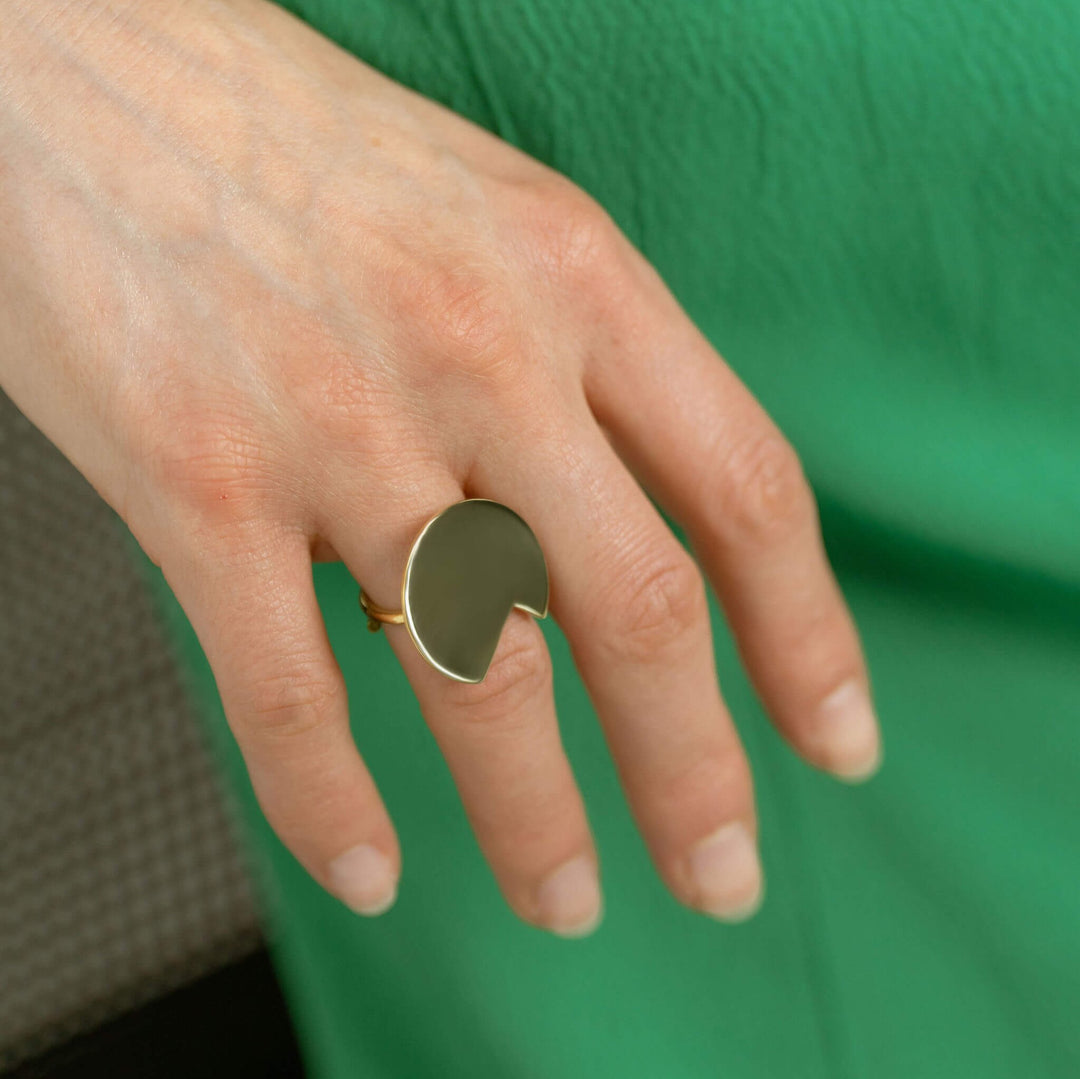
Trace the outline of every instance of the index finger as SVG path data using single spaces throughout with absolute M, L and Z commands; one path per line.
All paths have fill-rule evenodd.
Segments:
M 600 347 L 588 365 L 586 388 L 591 407 L 628 465 L 686 531 L 720 598 L 750 678 L 778 727 L 806 760 L 845 779 L 858 782 L 874 774 L 881 762 L 880 734 L 870 697 L 869 678 L 857 631 L 825 554 L 814 498 L 795 453 L 757 401 L 694 326 L 651 267 L 634 252 L 629 258 L 635 282 L 645 301 L 623 307 L 622 347 Z

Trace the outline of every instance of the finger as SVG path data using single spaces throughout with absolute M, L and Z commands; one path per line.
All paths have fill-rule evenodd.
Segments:
M 479 471 L 476 483 L 515 491 L 514 505 L 536 531 L 550 564 L 552 611 L 566 632 L 601 721 L 633 812 L 662 877 L 683 902 L 721 918 L 738 921 L 754 912 L 763 893 L 751 780 L 747 762 L 718 689 L 705 589 L 695 565 L 610 448 L 582 404 L 573 432 L 539 434 Z
M 815 502 L 795 453 L 747 389 L 687 319 L 651 269 L 639 262 L 637 274 L 650 302 L 626 310 L 622 346 L 601 348 L 591 361 L 586 383 L 590 404 L 624 460 L 686 531 L 721 599 L 748 672 L 773 719 L 795 748 L 810 762 L 850 781 L 868 778 L 881 764 L 880 734 L 871 703 L 867 671 L 856 629 L 829 565 L 822 541 Z
M 260 806 L 281 840 L 315 879 L 359 914 L 383 913 L 395 900 L 401 855 L 389 816 L 351 736 L 344 682 L 330 647 L 313 588 L 308 541 L 301 533 L 270 533 L 263 526 L 245 529 L 200 558 L 178 556 L 163 565 L 169 582 L 189 616 L 213 668 L 228 721 L 242 753 Z
M 487 676 L 479 684 L 458 683 L 429 665 L 415 647 L 403 626 L 386 626 L 387 634 L 416 694 L 422 712 L 446 760 L 479 843 L 509 904 L 526 921 L 565 936 L 582 936 L 596 927 L 602 914 L 597 858 L 581 797 L 562 746 L 555 715 L 551 662 L 541 631 L 530 615 L 514 610 L 508 619 Z M 459 487 L 433 496 L 423 510 L 407 513 L 398 505 L 394 517 L 374 527 L 368 522 L 367 535 L 380 537 L 361 546 L 354 541 L 361 531 L 357 527 L 333 528 L 329 537 L 376 604 L 399 608 L 402 573 L 415 536 L 430 517 L 463 497 Z

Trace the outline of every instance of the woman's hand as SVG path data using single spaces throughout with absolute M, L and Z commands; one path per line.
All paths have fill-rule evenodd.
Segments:
M 880 749 L 858 639 L 823 552 L 813 500 L 792 449 L 609 218 L 573 184 L 470 123 L 382 77 L 269 3 L 155 0 L 42 6 L 29 0 L 0 0 L 0 382 L 119 512 L 169 580 L 204 645 L 261 805 L 278 834 L 315 878 L 362 914 L 384 910 L 394 897 L 401 858 L 391 822 L 350 735 L 346 696 L 313 592 L 311 558 L 341 557 L 377 603 L 394 606 L 409 545 L 427 517 L 468 495 L 505 501 L 533 526 L 550 564 L 552 612 L 567 634 L 658 871 L 679 900 L 723 919 L 746 917 L 762 894 L 751 775 L 717 685 L 703 577 L 637 483 L 638 479 L 682 524 L 724 604 L 750 675 L 781 731 L 810 762 L 852 779 L 873 771 Z M 595 852 L 580 795 L 558 739 L 549 657 L 535 621 L 515 611 L 485 682 L 456 684 L 427 666 L 401 628 L 388 630 L 507 900 L 525 920 L 567 935 L 588 931 L 600 913 Z

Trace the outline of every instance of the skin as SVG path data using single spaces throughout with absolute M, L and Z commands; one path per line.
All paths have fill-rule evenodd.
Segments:
M 869 776 L 881 758 L 860 642 L 823 552 L 814 501 L 793 449 L 603 210 L 568 180 L 472 124 L 387 79 L 263 0 L 42 3 L 0 0 L 0 385 L 118 511 L 171 585 L 200 636 L 265 816 L 309 873 L 361 914 L 392 904 L 402 860 L 392 824 L 350 734 L 346 695 L 313 591 L 311 560 L 341 558 L 378 604 L 394 606 L 411 540 L 428 517 L 463 497 L 490 497 L 514 507 L 536 531 L 550 565 L 552 613 L 567 634 L 658 873 L 683 904 L 727 920 L 750 915 L 762 897 L 751 774 L 717 684 L 704 580 L 718 592 L 751 678 L 776 725 L 806 761 L 851 780 Z M 486 680 L 476 686 L 451 682 L 425 664 L 400 626 L 386 630 L 454 776 L 476 834 L 509 905 L 526 921 L 569 936 L 590 931 L 601 915 L 596 849 L 555 722 L 550 661 L 536 622 L 514 611 Z M 673 536 L 645 491 L 686 528 L 696 559 Z

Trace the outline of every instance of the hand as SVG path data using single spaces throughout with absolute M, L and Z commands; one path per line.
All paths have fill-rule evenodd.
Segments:
M 567 634 L 657 870 L 680 901 L 723 919 L 746 917 L 761 897 L 751 773 L 718 689 L 703 576 L 638 484 L 681 522 L 724 605 L 749 674 L 781 731 L 808 761 L 850 779 L 870 774 L 880 753 L 859 641 L 822 549 L 814 502 L 791 447 L 607 216 L 572 183 L 468 122 L 386 79 L 262 0 L 66 4 L 46 15 L 32 0 L 0 0 L 0 382 L 119 512 L 166 576 L 201 638 L 260 803 L 276 832 L 317 880 L 362 914 L 383 911 L 394 898 L 401 859 L 391 822 L 350 735 L 346 697 L 312 587 L 311 558 L 342 558 L 377 603 L 393 606 L 412 537 L 428 517 L 465 496 L 491 497 L 516 509 L 536 531 L 551 569 L 551 610 Z M 595 848 L 554 717 L 550 660 L 536 622 L 514 611 L 485 682 L 456 684 L 427 666 L 400 627 L 388 631 L 507 900 L 524 920 L 566 935 L 588 931 L 600 914 Z

